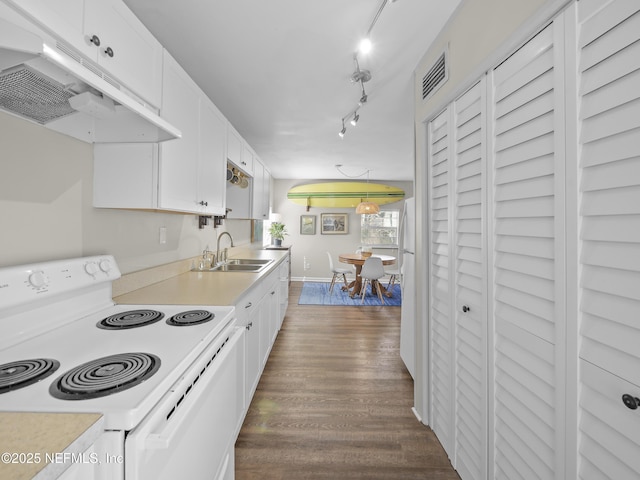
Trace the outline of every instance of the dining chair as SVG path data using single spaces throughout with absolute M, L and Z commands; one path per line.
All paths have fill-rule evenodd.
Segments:
M 392 265 L 391 268 L 385 268 L 385 274 L 390 277 L 386 288 L 388 292 L 392 293 L 392 287 L 395 285 L 396 281 L 400 283 L 401 282 L 402 268 L 402 255 L 399 255 L 395 264 Z
M 345 286 L 348 290 L 348 283 L 346 279 L 346 275 L 351 273 L 354 271 L 350 268 L 335 267 L 333 261 L 331 254 L 327 250 L 327 254 L 329 261 L 330 270 L 333 275 L 329 289 L 329 292 L 331 295 L 337 278 L 341 275 Z
M 360 275 L 362 279 L 362 285 L 360 293 L 361 297 L 361 303 L 364 303 L 364 298 L 366 291 L 367 284 L 371 284 L 372 293 L 374 288 L 375 283 L 378 283 L 378 280 L 383 277 L 385 273 L 382 261 L 379 257 L 371 256 L 364 261 Z M 382 304 L 385 304 L 380 287 L 376 288 L 377 294 Z
M 397 268 L 390 269 L 386 269 L 384 273 L 390 277 L 386 288 L 390 293 L 397 280 L 399 283 L 401 273 L 400 268 L 395 267 Z

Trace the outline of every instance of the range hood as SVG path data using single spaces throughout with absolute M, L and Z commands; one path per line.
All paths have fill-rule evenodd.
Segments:
M 119 88 L 118 84 L 67 46 L 48 35 L 13 11 L 7 11 L 4 6 L 0 11 L 0 109 L 89 143 L 156 143 L 181 137 L 181 132 L 140 101 Z

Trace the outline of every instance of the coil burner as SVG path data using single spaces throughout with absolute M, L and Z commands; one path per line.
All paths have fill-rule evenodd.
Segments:
M 189 311 L 182 312 L 173 316 L 166 321 L 167 324 L 177 326 L 188 326 L 200 324 L 208 322 L 214 319 L 215 315 L 213 313 L 206 310 L 191 310 Z
M 159 369 L 161 361 L 157 356 L 151 354 L 134 352 L 113 355 L 97 359 L 78 366 L 59 377 L 49 388 L 50 394 L 57 398 L 67 400 L 81 400 L 102 397 L 126 390 L 135 386 L 154 374 Z
M 109 316 L 98 322 L 97 327 L 104 329 L 112 330 L 129 329 L 149 325 L 159 321 L 164 317 L 164 313 L 154 310 L 142 309 L 144 310 L 133 310 L 123 312 Z
M 47 377 L 56 371 L 59 366 L 59 362 L 51 359 L 41 359 L 32 359 L 17 361 L 0 365 L 0 393 L 4 393 L 9 391 L 18 389 L 35 383 Z

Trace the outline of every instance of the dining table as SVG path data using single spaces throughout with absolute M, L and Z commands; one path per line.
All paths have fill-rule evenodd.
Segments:
M 349 290 L 349 296 L 353 298 L 354 296 L 359 294 L 362 287 L 361 271 L 366 259 L 372 256 L 380 258 L 383 265 L 391 265 L 396 263 L 396 257 L 388 255 L 377 254 L 365 256 L 360 253 L 345 253 L 343 254 L 339 254 L 339 261 L 343 263 L 355 265 L 356 276 L 354 281 L 350 282 L 347 287 L 343 286 L 342 290 Z M 382 294 L 388 297 L 392 296 L 391 292 L 387 291 L 385 287 L 378 281 L 374 281 L 372 284 L 372 293 L 377 295 L 377 289 L 379 288 Z

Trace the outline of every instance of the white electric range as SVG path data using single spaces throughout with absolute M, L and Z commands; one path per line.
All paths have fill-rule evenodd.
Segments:
M 123 465 L 93 466 L 82 469 L 82 478 L 90 474 L 96 478 L 171 478 L 172 472 L 192 473 L 189 478 L 211 478 L 225 458 L 222 451 L 215 462 L 201 458 L 207 465 L 183 465 L 185 445 L 204 442 L 226 448 L 228 430 L 237 428 L 223 416 L 237 416 L 244 406 L 241 392 L 236 383 L 242 380 L 242 329 L 235 326 L 235 312 L 232 306 L 184 305 L 115 305 L 112 299 L 112 281 L 121 276 L 113 256 L 95 256 L 0 269 L 0 411 L 32 412 L 101 413 L 104 417 L 104 433 L 96 448 L 99 455 L 123 456 Z M 226 433 L 224 439 L 208 438 L 205 427 L 199 432 L 188 425 L 195 421 Z M 205 398 L 212 409 L 232 411 L 207 411 Z

